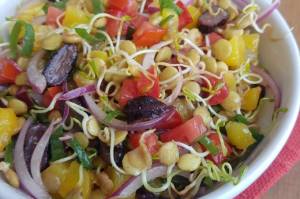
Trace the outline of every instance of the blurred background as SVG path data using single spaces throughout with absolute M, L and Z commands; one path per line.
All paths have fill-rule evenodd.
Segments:
M 270 191 L 266 193 L 262 199 L 299 199 L 300 197 L 300 163 L 298 163 L 293 169 L 276 184 L 272 187 Z M 300 1 L 298 0 L 282 0 L 281 3 L 280 10 L 288 22 L 290 26 L 290 27 L 294 27 L 294 28 L 293 32 L 297 40 L 299 46 L 300 44 Z

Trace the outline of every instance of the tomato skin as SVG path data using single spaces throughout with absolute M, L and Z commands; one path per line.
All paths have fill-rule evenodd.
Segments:
M 151 67 L 148 71 L 153 76 L 147 77 L 142 73 L 136 78 L 136 85 L 138 90 L 141 95 L 151 96 L 155 98 L 159 98 L 160 90 L 159 81 L 156 68 L 155 67 Z M 151 79 L 151 80 L 149 79 L 150 77 Z
M 158 136 L 156 134 L 152 133 L 144 138 L 144 142 L 148 149 L 151 154 L 155 154 L 158 151 L 159 147 L 158 140 Z M 142 135 L 142 133 L 133 133 L 129 135 L 129 143 L 132 148 L 137 148 L 140 144 L 140 142 L 139 142 Z
M 62 92 L 62 88 L 59 86 L 55 86 L 53 87 L 49 87 L 43 96 L 43 102 L 44 106 L 48 107 L 53 99 L 56 95 L 57 94 L 61 92 Z
M 133 42 L 139 47 L 148 47 L 160 42 L 166 33 L 167 31 L 164 29 L 157 27 L 153 25 L 149 22 L 146 21 L 142 23 L 142 24 L 136 31 L 133 35 Z
M 208 75 L 204 75 L 209 81 L 212 87 L 216 86 L 219 80 L 220 79 L 218 79 L 215 77 Z M 203 80 L 203 83 L 202 81 L 201 86 L 208 88 L 209 86 L 207 82 Z
M 176 111 L 174 111 L 174 112 L 170 114 L 167 118 L 163 119 L 156 127 L 155 125 L 155 128 L 160 129 L 171 129 L 176 127 L 182 124 L 183 122 L 181 115 Z
M 181 142 L 187 144 L 192 144 L 196 139 L 200 137 L 205 133 L 207 129 L 204 124 L 202 119 L 200 116 L 196 116 L 191 119 L 187 121 L 181 125 L 169 131 L 162 134 L 161 133 L 160 139 L 164 142 L 172 141 L 172 140 Z
M 208 155 L 208 159 L 212 160 L 216 165 L 223 163 L 227 158 L 229 156 L 232 154 L 232 149 L 230 145 L 224 139 L 224 143 L 227 149 L 227 156 L 224 156 L 222 150 L 220 141 L 219 136 L 216 132 L 209 134 L 208 137 L 219 150 L 219 153 L 215 155 Z
M 139 92 L 136 86 L 136 83 L 134 79 L 127 79 L 123 81 L 122 86 L 120 90 L 120 94 L 119 103 L 121 107 L 124 107 L 126 105 L 128 101 L 140 96 Z
M 110 18 L 107 18 L 106 30 L 108 34 L 112 37 L 115 37 L 117 34 L 119 29 L 120 23 L 121 22 Z M 112 15 L 118 17 L 122 17 L 126 14 L 125 13 L 119 10 L 113 9 L 109 9 L 107 12 Z
M 227 98 L 229 94 L 229 90 L 227 86 L 225 85 L 220 89 L 219 89 L 213 97 L 209 99 L 208 103 L 210 104 L 208 105 L 216 105 L 220 104 Z
M 187 26 L 189 24 L 193 22 L 192 16 L 190 14 L 186 6 L 180 1 L 178 1 L 177 4 L 177 6 L 181 8 L 182 12 L 179 16 L 179 25 L 178 29 L 180 30 Z
M 57 27 L 57 22 L 56 22 L 58 17 L 63 13 L 63 11 L 55 7 L 51 6 L 48 9 L 46 21 L 46 24 L 54 27 Z
M 13 60 L 4 58 L 0 58 L 0 84 L 7 84 L 14 83 L 16 78 L 20 73 L 21 71 L 18 66 Z
M 130 23 L 130 26 L 134 28 L 135 29 L 136 29 L 141 26 L 144 22 L 148 20 L 148 17 L 147 17 L 143 15 L 137 15 L 133 17 Z
M 109 0 L 108 3 L 108 7 L 109 9 L 113 9 L 121 11 L 125 14 L 131 16 L 135 16 L 137 13 L 138 9 L 138 5 L 136 1 L 137 0 Z

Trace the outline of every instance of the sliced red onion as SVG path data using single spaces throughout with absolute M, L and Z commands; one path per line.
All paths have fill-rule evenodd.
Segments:
M 42 73 L 42 72 L 38 67 L 38 65 L 40 61 L 43 57 L 45 52 L 44 51 L 40 51 L 34 55 L 31 59 L 29 63 L 29 67 L 27 68 L 28 80 L 29 82 L 32 86 L 35 91 L 39 93 L 43 93 L 47 85 L 46 79 L 45 78 Z
M 263 69 L 256 66 L 252 66 L 251 68 L 252 72 L 253 72 L 259 75 L 263 78 L 263 85 L 269 87 L 271 91 L 273 96 L 274 96 L 274 105 L 275 109 L 279 108 L 281 104 L 281 92 L 277 84 L 267 72 Z
M 64 101 L 74 99 L 79 97 L 85 94 L 89 94 L 94 92 L 96 91 L 96 87 L 93 83 L 92 85 L 84 86 L 85 87 L 80 87 L 65 93 L 59 98 L 59 100 L 63 100 Z
M 232 0 L 233 3 L 237 6 L 239 10 L 241 10 L 246 6 L 249 4 L 248 0 Z
M 281 1 L 279 0 L 275 0 L 270 7 L 269 7 L 261 13 L 257 19 L 257 23 L 260 23 L 261 22 L 270 16 L 279 6 Z
M 109 197 L 109 199 L 122 198 L 128 197 L 134 193 L 141 187 L 143 186 L 142 177 L 140 176 L 134 176 L 136 177 L 132 177 L 125 183 L 116 191 Z M 167 167 L 160 164 L 156 164 L 158 165 L 153 165 L 153 167 L 147 171 L 147 180 L 150 181 L 151 181 L 159 177 L 165 176 L 167 173 Z
M 70 107 L 64 104 L 63 115 L 62 119 L 62 123 L 64 124 L 69 116 L 70 111 Z M 63 85 L 63 91 L 65 94 L 68 90 L 68 85 L 66 81 Z
M 24 146 L 25 138 L 29 128 L 30 127 L 32 123 L 32 119 L 30 117 L 25 123 L 22 128 L 20 132 L 15 146 L 14 155 L 14 164 L 16 172 L 20 180 L 21 184 L 27 192 L 31 194 L 34 197 L 40 199 L 46 199 L 51 198 L 45 189 L 44 189 L 35 182 L 32 178 L 27 168 L 24 155 Z
M 157 7 L 153 2 L 149 4 L 146 9 L 147 9 L 147 13 L 152 14 L 161 10 L 159 9 L 161 8 Z
M 163 120 L 170 114 L 175 110 L 171 109 L 167 111 L 161 116 L 157 118 L 147 121 L 143 122 L 139 122 L 131 124 L 128 124 L 127 122 L 116 119 L 111 119 L 113 120 L 109 122 L 105 120 L 106 116 L 106 113 L 102 110 L 97 105 L 94 101 L 93 98 L 86 94 L 85 93 L 84 98 L 85 100 L 89 109 L 98 121 L 110 127 L 121 130 L 134 131 L 139 131 L 153 128 Z
M 41 176 L 41 163 L 43 156 L 44 153 L 49 141 L 51 135 L 54 129 L 54 126 L 60 121 L 52 121 L 50 125 L 41 138 L 37 144 L 33 152 L 30 165 L 30 168 L 33 179 L 37 184 L 45 189 L 46 189 L 43 183 Z
M 193 4 L 194 0 L 180 0 L 183 4 L 187 6 Z
M 156 53 L 154 52 L 150 52 L 152 53 L 147 53 L 144 58 L 143 61 L 143 66 L 146 70 L 147 69 L 155 64 L 155 61 L 154 61 Z M 171 41 L 165 41 L 154 45 L 149 49 L 154 50 L 158 50 L 163 47 L 168 45 L 173 42 Z
M 179 95 L 181 91 L 183 84 L 183 77 L 181 73 L 180 76 L 178 78 L 177 80 L 176 78 L 177 84 L 171 95 L 167 97 L 164 101 L 164 103 L 168 105 L 172 105 L 176 99 Z

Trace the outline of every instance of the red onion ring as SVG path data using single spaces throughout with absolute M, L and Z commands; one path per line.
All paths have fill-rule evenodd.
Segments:
M 29 82 L 32 86 L 35 91 L 39 93 L 43 93 L 47 85 L 46 79 L 45 78 L 41 72 L 38 67 L 38 64 L 42 58 L 45 52 L 44 51 L 40 51 L 34 55 L 31 59 L 29 63 L 29 67 L 27 68 L 28 80 Z
M 142 178 L 139 174 L 139 176 L 132 177 L 125 183 L 116 191 L 108 198 L 110 199 L 123 198 L 128 197 L 132 194 L 136 192 L 139 188 L 143 186 L 142 179 Z M 167 167 L 160 164 L 155 164 L 157 165 L 153 165 L 148 171 L 147 169 L 147 180 L 150 181 L 162 176 L 165 176 L 167 173 Z
M 38 185 L 42 187 L 46 190 L 41 177 L 41 163 L 43 156 L 44 153 L 49 141 L 51 135 L 53 131 L 54 127 L 59 121 L 52 121 L 50 125 L 41 138 L 37 144 L 32 154 L 31 162 L 30 164 L 30 168 L 33 179 Z
M 181 91 L 183 84 L 183 77 L 180 71 L 180 75 L 176 81 L 177 81 L 177 84 L 171 95 L 167 97 L 164 101 L 164 103 L 168 105 L 172 105 L 176 99 L 179 95 Z
M 281 92 L 277 84 L 267 72 L 263 69 L 256 66 L 252 66 L 251 68 L 252 72 L 253 72 L 259 75 L 263 78 L 263 85 L 265 86 L 269 86 L 269 87 L 271 91 L 273 96 L 274 96 L 274 108 L 276 109 L 280 107 L 281 103 Z
M 270 16 L 279 6 L 281 1 L 279 0 L 277 0 L 273 2 L 271 6 L 262 12 L 257 19 L 257 23 L 260 23 L 261 22 Z
M 25 123 L 22 128 L 20 132 L 15 146 L 14 155 L 14 164 L 16 172 L 24 189 L 34 197 L 40 199 L 46 199 L 51 198 L 48 193 L 33 180 L 27 168 L 24 155 L 24 147 L 25 137 L 28 131 L 28 130 L 32 123 L 32 119 L 30 117 Z
M 92 85 L 89 85 L 82 87 L 77 88 L 73 90 L 67 92 L 62 95 L 59 99 L 59 100 L 63 100 L 64 101 L 74 99 L 79 97 L 85 94 L 87 94 L 92 93 L 96 91 L 96 87 L 93 83 Z
M 98 121 L 110 127 L 121 130 L 134 131 L 139 131 L 153 128 L 154 127 L 160 122 L 162 121 L 170 114 L 175 110 L 173 109 L 169 109 L 171 110 L 167 111 L 161 116 L 157 118 L 148 121 L 135 123 L 133 124 L 128 124 L 127 122 L 116 119 L 112 119 L 111 123 L 105 120 L 106 116 L 106 113 L 102 110 L 97 105 L 94 101 L 91 96 L 90 96 L 86 94 L 85 93 L 84 98 L 89 109 Z
M 69 116 L 70 111 L 70 107 L 65 105 L 64 106 L 63 112 L 62 123 L 64 124 Z M 63 85 L 63 91 L 64 93 L 68 92 L 68 85 L 66 81 Z

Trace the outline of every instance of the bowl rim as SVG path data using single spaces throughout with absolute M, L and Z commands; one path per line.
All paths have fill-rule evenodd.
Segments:
M 285 128 L 285 132 L 276 137 L 278 141 L 275 147 L 274 140 L 269 144 L 267 148 L 262 151 L 255 160 L 259 159 L 261 161 L 260 164 L 256 164 L 256 167 L 250 171 L 248 171 L 239 184 L 234 186 L 227 183 L 228 184 L 223 185 L 214 191 L 200 198 L 202 199 L 233 198 L 244 191 L 246 189 L 265 172 L 276 158 L 285 145 L 292 132 L 292 131 L 297 119 L 300 107 L 300 98 L 300 89 L 296 89 L 294 95 L 293 99 L 290 103 L 293 108 L 292 110 L 289 110 L 288 114 L 289 122 L 284 123 L 282 120 Z M 16 192 L 16 189 L 11 187 L 6 183 L 2 180 L 0 180 L 0 196 L 7 197 L 14 197 L 15 199 L 19 199 L 30 198 L 30 196 L 25 194 L 20 191 Z M 289 44 L 289 48 L 293 50 L 293 55 L 290 55 L 290 58 L 293 58 L 293 65 L 300 66 L 300 58 L 299 49 L 296 40 L 292 32 L 287 38 L 285 42 Z M 289 30 L 289 26 L 284 18 L 278 10 L 274 11 L 271 17 L 274 17 L 274 21 L 279 24 L 283 30 Z M 300 75 L 300 67 L 295 67 L 294 66 L 293 70 L 298 78 Z M 259 0 L 258 4 L 265 6 L 270 3 L 266 0 Z M 293 86 L 300 83 L 300 79 L 298 80 L 294 79 Z

